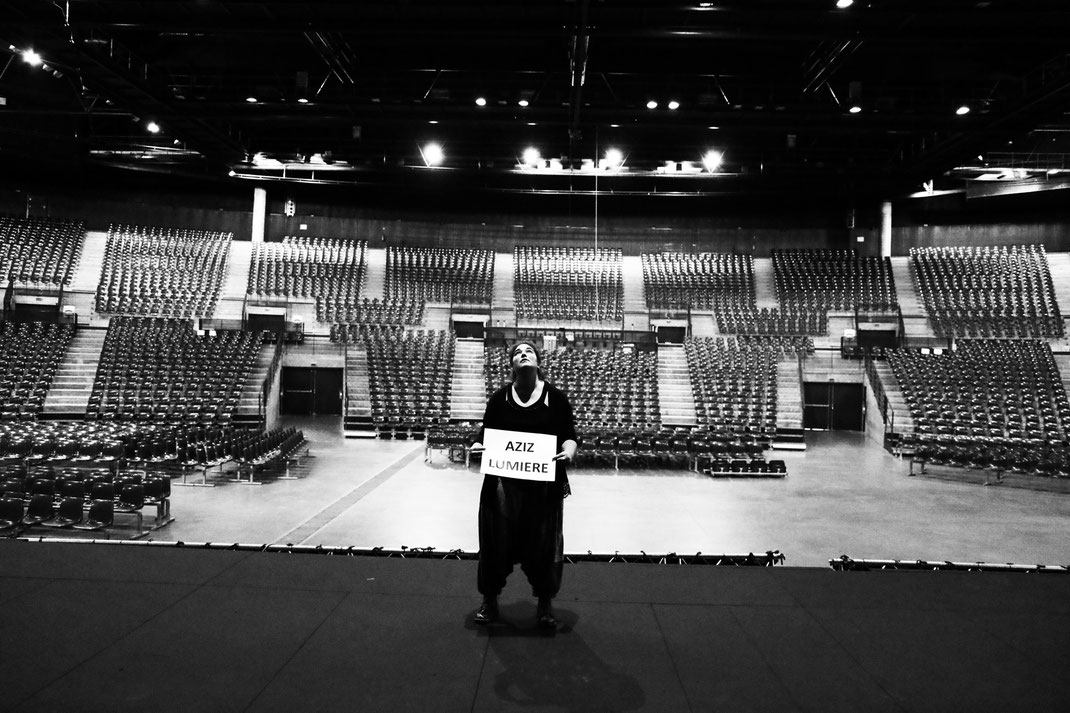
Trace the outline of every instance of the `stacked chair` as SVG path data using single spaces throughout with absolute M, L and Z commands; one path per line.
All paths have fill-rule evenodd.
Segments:
M 181 317 L 206 317 L 212 315 L 227 271 L 232 233 L 194 230 L 114 225 L 109 229 L 100 280 L 96 296 L 96 310 L 101 313 Z
M 1064 328 L 1044 247 L 1036 244 L 992 247 L 911 248 L 910 255 L 917 289 L 928 312 L 933 329 L 940 337 L 985 338 L 1051 338 L 1064 336 Z

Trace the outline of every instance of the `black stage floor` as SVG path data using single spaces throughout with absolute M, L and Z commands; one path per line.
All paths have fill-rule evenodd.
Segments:
M 926 571 L 842 572 L 813 568 L 584 563 L 567 565 L 557 612 L 563 624 L 557 635 L 540 635 L 534 627 L 534 603 L 518 570 L 503 597 L 504 622 L 482 631 L 469 622 L 479 600 L 474 590 L 475 562 L 459 560 L 337 556 L 119 545 L 0 541 L 0 709 L 7 711 L 177 711 L 823 711 L 1065 711 L 1070 687 L 1070 575 Z

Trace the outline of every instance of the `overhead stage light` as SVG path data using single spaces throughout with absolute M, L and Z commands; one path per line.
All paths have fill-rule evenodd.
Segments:
M 956 115 L 962 116 L 968 114 L 971 110 L 968 105 L 962 105 L 956 109 Z
M 658 105 L 657 101 L 653 100 L 649 100 L 646 105 L 648 109 L 656 109 Z
M 481 107 L 486 106 L 487 102 L 487 100 L 483 97 L 478 97 L 475 101 L 476 105 Z
M 723 156 L 722 152 L 714 150 L 710 150 L 703 156 L 703 166 L 711 173 L 715 172 L 721 165 L 723 161 Z
M 541 158 L 541 155 L 538 149 L 534 147 L 528 147 L 523 153 L 523 164 L 530 167 L 535 167 L 539 162 Z
M 862 106 L 855 104 L 850 107 L 848 111 L 852 114 L 857 114 L 862 112 Z
M 248 96 L 246 99 L 246 102 L 251 103 L 257 103 L 258 101 L 256 97 L 252 96 Z
M 623 162 L 623 154 L 619 149 L 611 148 L 606 151 L 602 166 L 607 169 L 612 169 L 620 167 Z
M 672 110 L 676 110 L 678 109 L 680 105 L 678 101 L 672 100 L 667 105 L 668 109 Z
M 156 134 L 160 132 L 161 128 L 159 124 L 154 121 L 149 121 L 146 125 L 146 130 L 150 133 Z
M 842 9 L 849 7 L 853 4 L 853 0 L 837 0 L 836 7 Z
M 528 107 L 530 102 L 526 99 L 520 99 L 517 104 L 521 107 Z
M 421 150 L 421 154 L 426 165 L 429 167 L 440 166 L 444 159 L 444 153 L 442 148 L 439 144 L 431 142 L 425 145 Z
M 42 58 L 38 53 L 31 49 L 27 49 L 22 52 L 21 56 L 24 62 L 32 66 L 40 66 L 43 62 Z

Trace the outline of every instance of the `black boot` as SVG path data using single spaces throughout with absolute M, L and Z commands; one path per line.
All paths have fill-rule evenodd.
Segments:
M 552 611 L 552 600 L 548 597 L 541 597 L 538 601 L 536 616 L 537 626 L 542 629 L 556 629 L 558 623 Z
M 473 618 L 476 625 L 487 625 L 497 620 L 498 616 L 498 605 L 496 597 L 485 597 L 480 607 Z

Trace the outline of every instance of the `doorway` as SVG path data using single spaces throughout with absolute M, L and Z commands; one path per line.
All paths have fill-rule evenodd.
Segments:
M 281 379 L 280 410 L 282 414 L 293 415 L 342 415 L 342 395 L 343 369 L 331 368 L 283 367 Z
M 863 431 L 865 420 L 864 406 L 865 400 L 864 385 L 859 383 L 829 382 L 804 382 L 804 402 L 803 425 L 806 429 Z

